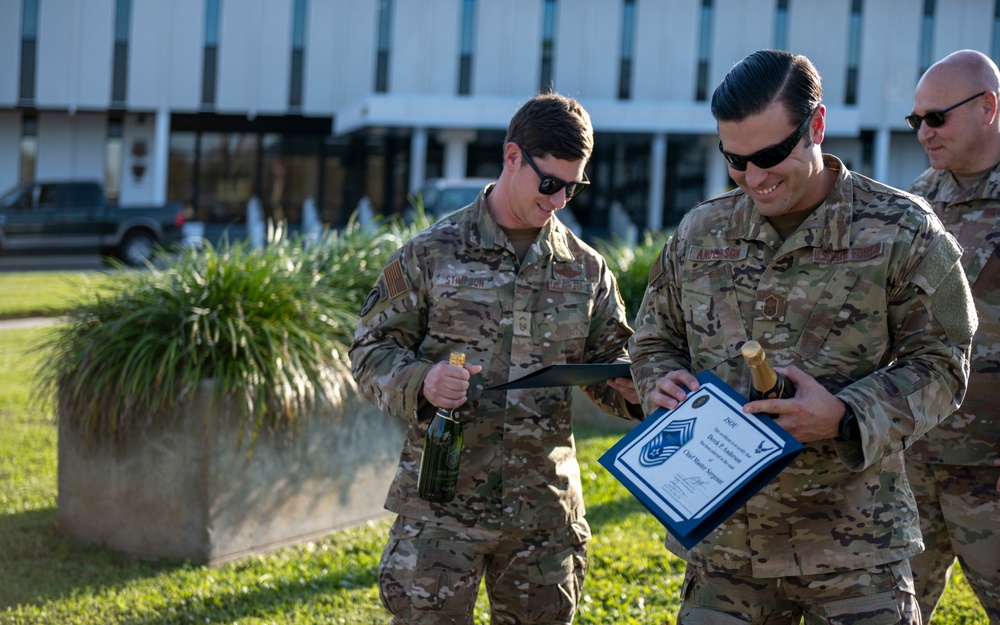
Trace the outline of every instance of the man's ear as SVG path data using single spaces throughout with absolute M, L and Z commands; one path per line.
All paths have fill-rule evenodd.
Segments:
M 817 145 L 821 145 L 825 137 L 826 119 L 825 115 L 826 111 L 825 105 L 820 104 L 809 125 L 809 131 L 814 143 Z
M 504 145 L 503 159 L 505 167 L 506 167 L 512 170 L 517 167 L 521 159 L 520 155 L 521 149 L 515 142 L 509 142 Z
M 1000 114 L 997 92 L 989 91 L 983 96 L 984 103 L 983 106 L 983 110 L 985 121 L 985 125 L 993 125 L 996 121 L 997 115 Z

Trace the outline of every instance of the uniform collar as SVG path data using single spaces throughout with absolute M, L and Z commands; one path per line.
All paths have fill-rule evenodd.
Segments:
M 998 164 L 976 185 L 968 189 L 961 189 L 956 178 L 950 171 L 942 170 L 928 169 L 916 179 L 911 187 L 911 191 L 923 197 L 931 204 L 942 202 L 949 204 L 960 203 L 976 200 L 1000 200 L 1000 164 Z
M 826 168 L 837 172 L 837 180 L 828 196 L 784 243 L 797 243 L 797 247 L 807 246 L 833 250 L 842 250 L 850 248 L 850 228 L 853 220 L 854 190 L 851 173 L 835 155 L 823 154 L 823 161 Z M 770 244 L 781 245 L 776 233 L 765 218 L 757 211 L 752 200 L 741 189 L 731 192 L 739 198 L 729 219 L 723 237 L 732 240 L 755 240 Z
M 472 210 L 468 215 L 469 239 L 472 243 L 486 249 L 509 246 L 509 242 L 487 208 L 486 197 L 495 185 L 491 183 L 479 195 L 472 206 Z M 553 216 L 542 229 L 525 258 L 526 263 L 532 258 L 552 255 L 557 261 L 568 261 L 574 258 L 570 250 L 568 238 L 568 230 L 563 223 Z M 540 247 L 540 253 L 537 257 L 534 252 L 536 247 Z

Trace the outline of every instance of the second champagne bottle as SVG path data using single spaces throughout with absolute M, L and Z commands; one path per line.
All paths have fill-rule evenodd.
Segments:
M 451 410 L 443 408 L 438 408 L 427 429 L 418 480 L 418 495 L 423 499 L 436 503 L 446 503 L 455 498 L 463 441 L 463 429 L 458 417 L 457 409 Z M 465 355 L 461 353 L 451 353 L 449 360 L 450 365 L 464 366 Z

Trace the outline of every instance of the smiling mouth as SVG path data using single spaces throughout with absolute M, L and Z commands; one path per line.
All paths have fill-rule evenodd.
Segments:
M 762 188 L 755 188 L 754 191 L 758 196 L 765 196 L 769 195 L 774 192 L 774 190 L 778 187 L 780 183 L 777 183 L 771 186 Z

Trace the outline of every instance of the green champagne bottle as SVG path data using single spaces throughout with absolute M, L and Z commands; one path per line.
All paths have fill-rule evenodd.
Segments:
M 746 342 L 741 348 L 741 352 L 750 370 L 752 381 L 749 398 L 752 402 L 763 399 L 781 399 L 794 397 L 795 391 L 794 385 L 770 366 L 766 360 L 764 351 L 759 342 L 751 340 Z
M 418 495 L 423 499 L 436 503 L 447 503 L 455 497 L 463 440 L 462 426 L 458 419 L 457 409 L 451 410 L 439 407 L 432 419 L 426 432 L 423 452 L 418 480 Z M 460 353 L 452 353 L 449 360 L 451 365 L 464 366 L 465 356 Z

